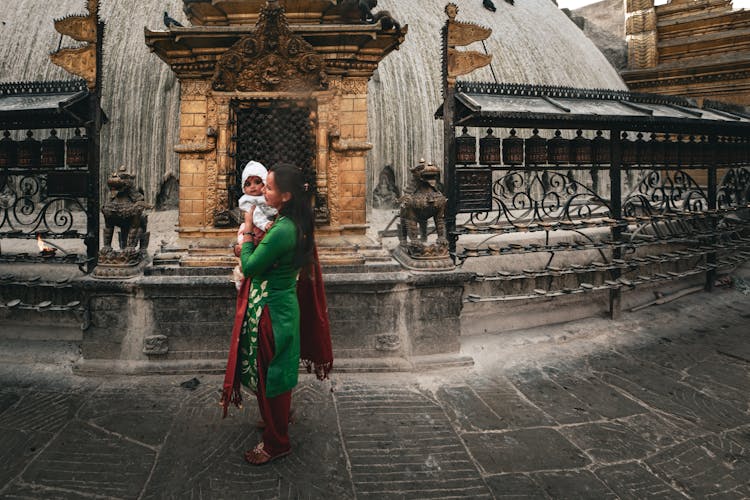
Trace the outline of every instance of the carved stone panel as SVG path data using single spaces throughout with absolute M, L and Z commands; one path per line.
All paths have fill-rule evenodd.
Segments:
M 143 353 L 149 355 L 163 355 L 168 353 L 169 349 L 168 341 L 168 337 L 164 335 L 152 335 L 144 338 Z
M 323 89 L 327 84 L 327 77 L 324 60 L 307 41 L 293 33 L 290 29 L 282 8 L 276 4 L 265 6 L 262 10 L 254 33 L 242 38 L 221 56 L 217 64 L 212 83 L 213 90 L 221 91 L 265 92 L 269 91 L 288 92 Z

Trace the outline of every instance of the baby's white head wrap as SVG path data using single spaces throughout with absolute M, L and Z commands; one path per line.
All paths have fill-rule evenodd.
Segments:
M 241 187 L 244 187 L 246 181 L 249 177 L 254 176 L 260 177 L 264 184 L 266 183 L 267 179 L 268 172 L 266 168 L 259 162 L 250 160 L 246 165 L 243 170 L 242 175 L 242 182 Z

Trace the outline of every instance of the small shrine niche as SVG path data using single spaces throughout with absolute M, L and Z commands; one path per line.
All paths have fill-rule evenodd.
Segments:
M 365 155 L 372 146 L 367 140 L 367 83 L 381 59 L 401 45 L 409 27 L 361 19 L 336 2 L 320 2 L 303 7 L 287 1 L 288 12 L 276 1 L 267 1 L 262 7 L 259 2 L 192 2 L 188 14 L 192 26 L 161 31 L 146 30 L 146 44 L 175 71 L 181 83 L 180 142 L 174 149 L 180 155 L 179 230 L 181 238 L 227 237 L 238 224 L 236 209 L 242 169 L 252 159 L 270 167 L 280 162 L 297 165 L 315 191 L 316 221 L 319 235 L 364 234 L 366 227 Z M 216 24 L 233 27 L 216 37 Z

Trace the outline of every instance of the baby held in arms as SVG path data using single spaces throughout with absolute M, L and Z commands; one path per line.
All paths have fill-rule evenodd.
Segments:
M 254 227 L 249 231 L 243 222 L 240 226 L 237 235 L 237 241 L 241 246 L 243 239 L 244 233 L 249 232 L 252 237 L 253 244 L 257 245 L 271 226 L 277 214 L 277 210 L 267 205 L 263 192 L 269 171 L 260 163 L 255 161 L 249 161 L 243 170 L 242 175 L 243 195 L 239 199 L 238 203 L 240 210 L 244 213 L 254 209 L 252 217 Z M 243 277 L 241 270 L 238 265 L 233 272 L 237 289 L 239 290 Z

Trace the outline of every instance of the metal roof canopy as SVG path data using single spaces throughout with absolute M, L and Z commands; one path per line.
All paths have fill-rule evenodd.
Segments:
M 620 91 L 563 87 L 465 82 L 456 82 L 456 105 L 454 126 L 523 128 L 588 129 L 607 129 L 616 128 L 623 130 L 749 136 L 750 132 L 750 110 L 743 107 L 708 101 L 704 102 L 704 108 L 697 107 L 693 101 L 684 98 L 651 94 L 642 94 Z M 435 114 L 436 118 L 442 118 L 442 104 Z
M 31 129 L 83 127 L 90 123 L 93 119 L 89 102 L 90 93 L 84 80 L 75 81 L 19 82 L 0 84 L 0 129 Z M 106 123 L 106 116 L 103 115 L 103 123 Z

